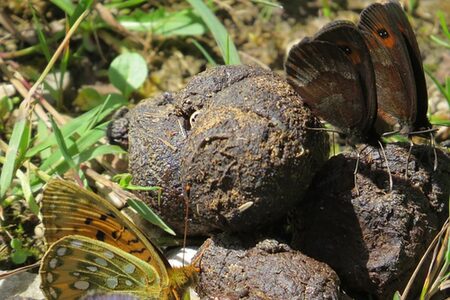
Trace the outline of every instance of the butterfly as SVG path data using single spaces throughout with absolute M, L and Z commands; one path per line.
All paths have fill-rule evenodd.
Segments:
M 427 90 L 420 50 L 413 30 L 399 2 L 392 0 L 384 4 L 374 3 L 362 11 L 358 25 L 359 30 L 364 33 L 370 52 L 376 77 L 378 112 L 375 124 L 376 130 L 379 134 L 397 133 L 411 135 L 425 131 L 430 133 L 431 125 L 427 117 L 428 101 Z
M 127 294 L 143 299 L 181 299 L 189 286 L 196 284 L 198 280 L 197 275 L 199 270 L 192 265 L 176 268 L 172 268 L 162 254 L 144 235 L 138 228 L 105 199 L 70 182 L 53 178 L 44 189 L 41 209 L 46 241 L 50 246 L 42 259 L 41 267 L 39 272 L 42 280 L 41 288 L 48 299 L 79 299 L 94 291 L 112 294 Z

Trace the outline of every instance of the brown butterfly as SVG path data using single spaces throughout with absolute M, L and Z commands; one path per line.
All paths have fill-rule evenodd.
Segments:
M 351 145 L 361 142 L 373 142 L 379 139 L 373 128 L 377 111 L 375 76 L 370 55 L 363 36 L 353 23 L 344 21 L 335 21 L 322 28 L 312 39 L 306 38 L 291 48 L 285 66 L 288 81 L 311 109 L 318 116 L 340 129 Z
M 358 27 L 365 35 L 372 59 L 376 77 L 378 110 L 378 115 L 375 125 L 378 134 L 384 134 L 393 132 L 410 135 L 418 132 L 429 131 L 431 127 L 426 114 L 428 105 L 427 89 L 419 47 L 411 26 L 403 10 L 398 2 L 392 0 L 385 4 L 375 3 L 366 8 L 361 14 Z

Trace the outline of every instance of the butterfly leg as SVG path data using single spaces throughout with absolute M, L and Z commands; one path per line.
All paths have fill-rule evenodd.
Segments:
M 356 192 L 356 195 L 359 196 L 359 188 L 357 182 L 357 175 L 359 166 L 360 158 L 360 151 L 356 150 L 357 158 L 354 171 L 353 173 L 354 177 L 354 188 Z
M 382 154 L 386 164 L 386 167 L 389 178 L 389 192 L 392 192 L 393 188 L 393 180 L 389 165 L 385 151 L 383 146 L 381 142 L 378 139 L 378 143 L 380 147 Z
M 433 171 L 436 171 L 438 166 L 438 161 L 436 147 L 436 141 L 433 132 L 430 132 L 430 142 L 433 149 L 434 156 L 434 160 Z
M 414 145 L 412 141 L 413 140 L 409 140 L 410 145 L 407 158 L 406 162 L 405 173 L 405 178 L 407 179 L 409 177 L 408 173 L 410 157 L 411 157 L 412 149 Z

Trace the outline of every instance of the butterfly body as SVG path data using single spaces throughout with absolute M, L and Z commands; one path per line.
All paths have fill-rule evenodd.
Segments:
M 45 189 L 42 204 L 42 213 L 46 240 L 51 245 L 43 257 L 40 272 L 42 280 L 41 288 L 49 299 L 76 299 L 81 298 L 93 291 L 122 294 L 127 293 L 142 299 L 181 299 L 188 287 L 196 283 L 198 270 L 191 265 L 179 268 L 172 268 L 159 250 L 148 241 L 144 235 L 109 202 L 93 193 L 83 189 L 72 183 L 61 180 L 51 180 Z

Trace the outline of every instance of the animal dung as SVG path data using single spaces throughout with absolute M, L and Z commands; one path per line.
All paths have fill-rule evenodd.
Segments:
M 277 220 L 284 216 L 302 197 L 312 178 L 314 171 L 326 161 L 329 147 L 327 134 L 320 131 L 310 131 L 307 127 L 320 128 L 320 123 L 304 106 L 297 95 L 286 81 L 270 71 L 248 66 L 223 66 L 210 69 L 194 77 L 186 87 L 178 93 L 166 94 L 140 103 L 126 115 L 127 122 L 121 120 L 119 124 L 128 124 L 129 166 L 134 184 L 146 186 L 160 186 L 163 193 L 159 202 L 154 192 L 139 192 L 142 197 L 161 215 L 164 220 L 178 232 L 183 232 L 186 207 L 188 203 L 190 216 L 189 234 L 202 235 L 219 230 L 232 231 L 250 231 L 263 226 L 270 220 Z

